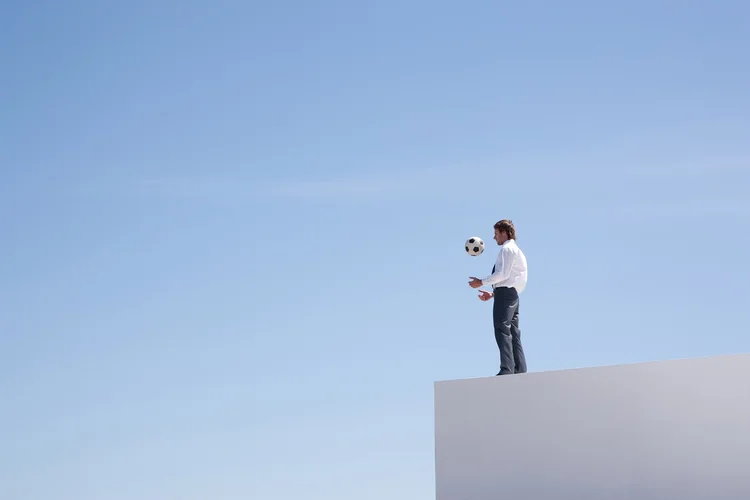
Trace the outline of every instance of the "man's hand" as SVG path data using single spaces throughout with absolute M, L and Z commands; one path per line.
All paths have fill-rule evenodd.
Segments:
M 480 290 L 479 293 L 478 298 L 483 301 L 487 301 L 493 297 L 493 294 L 490 292 L 482 290 Z
M 473 288 L 478 288 L 482 286 L 482 282 L 481 279 L 474 277 L 470 277 L 469 285 Z

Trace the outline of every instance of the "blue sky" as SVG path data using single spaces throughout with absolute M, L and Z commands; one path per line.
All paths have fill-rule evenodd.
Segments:
M 491 240 L 495 220 L 513 218 L 530 268 L 530 283 L 521 298 L 521 325 L 530 371 L 749 352 L 747 299 L 750 202 L 750 67 L 747 63 L 749 6 L 737 1 L 521 2 L 300 2 L 64 2 L 11 0 L 0 7 L 2 82 L 0 89 L 0 304 L 0 497 L 15 500 L 299 499 L 433 499 L 433 381 L 493 375 L 499 367 L 489 304 L 480 302 L 466 279 L 488 274 L 498 249 Z M 479 258 L 465 256 L 462 243 L 472 234 L 486 238 L 489 249 Z

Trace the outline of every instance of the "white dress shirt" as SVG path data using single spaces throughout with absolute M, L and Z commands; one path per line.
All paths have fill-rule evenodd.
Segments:
M 514 287 L 519 294 L 525 289 L 527 281 L 528 274 L 526 257 L 512 238 L 501 245 L 501 248 L 496 260 L 494 273 L 481 280 L 483 285 L 492 285 L 493 289 L 497 287 Z

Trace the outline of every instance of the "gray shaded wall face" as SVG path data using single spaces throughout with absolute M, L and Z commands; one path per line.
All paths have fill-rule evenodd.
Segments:
M 436 500 L 496 500 L 500 499 L 559 500 L 667 500 L 750 500 L 750 354 L 595 368 L 441 382 L 435 383 Z

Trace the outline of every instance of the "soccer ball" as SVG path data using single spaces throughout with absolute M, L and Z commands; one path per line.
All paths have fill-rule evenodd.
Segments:
M 481 255 L 485 248 L 485 245 L 482 239 L 476 236 L 470 238 L 466 240 L 465 245 L 465 251 L 471 256 L 476 256 Z

